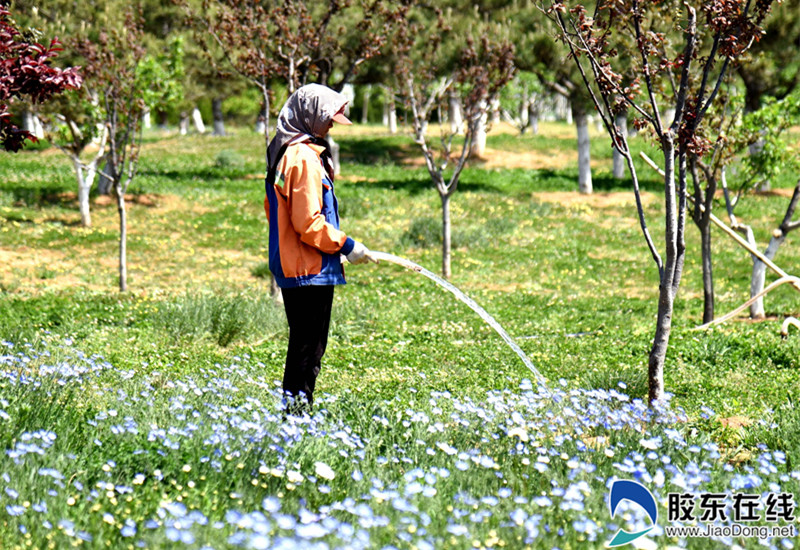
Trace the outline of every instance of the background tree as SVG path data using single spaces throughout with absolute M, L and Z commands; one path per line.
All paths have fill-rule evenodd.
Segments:
M 614 145 L 626 159 L 632 177 L 641 226 L 648 246 L 659 271 L 659 293 L 657 325 L 648 365 L 650 402 L 656 402 L 664 397 L 663 371 L 671 329 L 674 302 L 681 280 L 685 256 L 685 228 L 687 201 L 687 181 L 690 157 L 702 158 L 713 148 L 715 128 L 702 124 L 709 107 L 713 104 L 733 59 L 739 57 L 760 35 L 760 26 L 773 4 L 770 0 L 759 1 L 717 0 L 684 3 L 686 18 L 681 17 L 672 2 L 653 3 L 630 0 L 611 2 L 601 0 L 591 5 L 574 2 L 552 2 L 550 12 L 571 54 Z M 665 193 L 665 256 L 663 260 L 649 234 L 640 197 L 638 179 L 626 137 L 615 125 L 612 116 L 625 106 L 636 112 L 638 129 L 649 128 L 654 134 L 663 153 Z M 619 56 L 617 33 L 636 36 L 635 50 L 630 52 L 638 78 L 631 86 L 623 87 L 621 74 L 612 67 L 611 60 Z M 669 102 L 676 113 L 668 125 L 663 119 L 657 96 L 657 82 L 667 77 L 665 73 L 680 66 L 680 77 Z M 681 42 L 675 41 L 672 36 L 683 37 Z
M 580 75 L 575 66 L 568 62 L 569 49 L 553 40 L 551 29 L 536 2 L 528 1 L 513 4 L 505 10 L 503 17 L 514 34 L 517 51 L 515 62 L 521 71 L 529 71 L 537 75 L 543 88 L 567 101 L 576 130 L 578 151 L 578 192 L 589 194 L 593 192 L 589 128 L 589 115 L 593 108 L 591 100 L 583 85 Z
M 474 139 L 491 103 L 514 74 L 513 56 L 515 48 L 506 40 L 488 38 L 501 35 L 497 27 L 492 27 L 492 32 L 473 28 L 473 34 L 482 36 L 479 41 L 469 36 L 459 55 L 456 72 L 441 71 L 448 66 L 441 44 L 450 35 L 451 27 L 446 23 L 441 10 L 435 10 L 432 16 L 427 12 L 421 12 L 399 34 L 399 43 L 403 44 L 402 54 L 397 73 L 397 88 L 401 89 L 411 116 L 415 141 L 421 148 L 426 166 L 440 197 L 442 208 L 442 273 L 445 278 L 451 277 L 451 238 L 450 199 L 456 191 L 461 173 L 466 163 Z M 454 139 L 460 129 L 441 123 L 438 147 L 426 136 L 427 125 L 436 109 L 447 111 L 450 99 L 449 93 L 456 94 L 464 110 L 465 134 L 460 151 L 454 159 Z
M 538 126 L 542 108 L 543 98 L 543 88 L 537 76 L 530 72 L 518 71 L 511 82 L 502 89 L 500 97 L 504 118 L 519 130 L 520 135 L 524 135 L 529 128 L 533 134 L 538 134 Z
M 61 50 L 58 38 L 53 38 L 47 46 L 41 44 L 36 41 L 33 31 L 21 32 L 11 17 L 8 0 L 0 0 L 0 144 L 6 151 L 19 151 L 26 140 L 37 141 L 34 135 L 14 124 L 9 106 L 14 99 L 26 98 L 36 104 L 47 100 L 54 95 L 69 89 L 77 89 L 81 84 L 82 80 L 77 68 L 60 69 L 51 65 L 51 61 Z
M 774 7 L 775 15 L 766 22 L 763 35 L 752 47 L 746 56 L 748 62 L 737 65 L 737 73 L 745 87 L 745 111 L 749 113 L 757 111 L 764 103 L 767 98 L 783 99 L 800 84 L 800 57 L 796 54 L 800 46 L 800 0 L 784 0 Z M 763 140 L 758 140 L 750 145 L 750 152 L 755 155 L 763 145 Z M 758 190 L 765 191 L 771 188 L 770 179 L 763 179 Z

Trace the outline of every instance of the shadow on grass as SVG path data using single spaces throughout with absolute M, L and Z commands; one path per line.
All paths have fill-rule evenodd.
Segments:
M 340 147 L 340 157 L 342 161 L 360 164 L 403 164 L 420 157 L 421 153 L 417 147 L 406 138 L 398 137 L 354 139 L 350 138 L 342 139 L 338 142 Z
M 12 197 L 12 202 L 14 206 L 26 207 L 61 206 L 68 206 L 74 203 L 75 199 L 74 193 L 70 193 L 63 187 L 50 186 L 48 187 L 29 187 L 18 186 L 7 188 L 0 188 L 0 192 L 7 193 Z

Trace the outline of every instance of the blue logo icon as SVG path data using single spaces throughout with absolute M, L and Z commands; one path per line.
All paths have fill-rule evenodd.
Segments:
M 626 480 L 617 480 L 612 483 L 609 499 L 609 506 L 612 519 L 620 502 L 624 500 L 628 500 L 640 506 L 648 515 L 653 525 L 642 531 L 631 533 L 621 529 L 616 533 L 614 537 L 607 545 L 609 548 L 621 546 L 628 544 L 648 533 L 656 524 L 658 516 L 657 505 L 655 499 L 649 490 L 642 485 L 634 481 Z

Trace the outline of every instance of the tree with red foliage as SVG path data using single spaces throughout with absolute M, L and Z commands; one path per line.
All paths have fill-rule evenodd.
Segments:
M 702 123 L 732 65 L 761 36 L 763 23 L 774 0 L 599 0 L 591 4 L 575 0 L 551 0 L 548 12 L 559 29 L 559 36 L 567 45 L 614 146 L 625 159 L 631 173 L 640 223 L 645 239 L 658 270 L 660 279 L 657 324 L 648 364 L 650 403 L 664 398 L 663 370 L 671 331 L 674 301 L 680 285 L 685 257 L 685 227 L 687 215 L 687 178 L 699 160 L 712 152 L 719 138 L 719 127 Z M 614 116 L 626 108 L 636 114 L 635 126 L 641 130 L 649 129 L 662 151 L 664 167 L 665 247 L 663 259 L 649 233 L 639 191 L 638 178 L 626 136 L 614 122 Z M 626 70 L 633 69 L 634 80 L 625 85 L 619 60 L 622 55 L 628 60 Z M 664 119 L 665 106 L 675 109 L 673 121 Z
M 82 80 L 77 68 L 60 69 L 50 65 L 51 61 L 60 52 L 59 41 L 55 38 L 46 46 L 29 40 L 17 27 L 11 18 L 7 0 L 0 0 L 0 146 L 7 151 L 18 151 L 23 147 L 25 140 L 37 141 L 35 136 L 13 124 L 9 104 L 16 98 L 28 97 L 34 104 L 44 102 L 52 96 L 67 89 L 75 89 L 80 87 Z

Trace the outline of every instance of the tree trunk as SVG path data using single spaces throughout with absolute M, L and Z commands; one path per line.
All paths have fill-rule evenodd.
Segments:
M 578 180 L 579 188 L 579 192 L 585 194 L 591 194 L 593 190 L 591 169 L 590 140 L 589 136 L 588 119 L 585 107 L 576 101 L 573 101 L 571 110 L 577 130 L 578 148 L 578 163 L 579 175 Z
M 498 124 L 500 121 L 500 108 L 501 108 L 499 99 L 494 99 L 491 103 L 490 107 L 491 117 L 491 121 L 492 125 Z
M 192 118 L 196 129 L 199 134 L 204 134 L 206 130 L 205 125 L 203 121 L 201 112 L 196 106 L 192 112 Z
M 442 205 L 442 235 L 443 239 L 442 246 L 442 277 L 449 280 L 451 276 L 451 234 L 450 211 L 449 207 L 450 197 L 448 194 L 444 194 L 440 192 L 440 196 Z
M 675 152 L 673 143 L 665 138 L 663 145 L 665 164 L 665 231 L 666 259 L 660 271 L 659 303 L 656 330 L 648 362 L 649 398 L 650 404 L 662 400 L 664 396 L 664 381 L 663 376 L 665 360 L 671 332 L 671 326 L 675 297 L 679 287 L 685 256 L 685 246 L 682 239 L 684 229 L 681 224 L 685 223 L 685 219 L 682 215 L 681 206 L 686 204 L 682 201 L 676 206 L 675 165 Z M 686 178 L 685 163 L 681 170 L 681 178 Z M 685 192 L 685 181 L 681 181 L 680 190 Z
M 179 135 L 187 135 L 189 130 L 190 120 L 189 114 L 184 111 L 180 112 L 179 125 Z
M 448 114 L 450 125 L 451 133 L 456 134 L 461 133 L 463 128 L 463 119 L 461 105 L 457 94 L 451 89 L 449 90 L 448 105 Z
M 217 97 L 217 98 L 212 99 L 213 131 L 212 136 L 226 136 L 222 106 L 222 98 Z
M 482 100 L 479 109 L 480 113 L 474 121 L 469 121 L 469 124 L 473 124 L 474 126 L 472 130 L 473 134 L 473 138 L 470 147 L 470 157 L 482 158 L 485 154 L 487 133 L 486 129 L 488 120 L 488 108 L 484 100 Z
M 266 104 L 262 102 L 256 121 L 255 126 L 255 132 L 258 134 L 264 134 L 266 130 L 267 118 L 266 108 Z
M 712 253 L 712 243 L 710 219 L 702 221 L 699 228 L 701 235 L 701 251 L 703 274 L 704 304 L 703 323 L 708 323 L 714 320 L 715 299 L 714 292 L 713 274 Z
M 371 85 L 366 85 L 363 90 L 362 97 L 362 101 L 361 124 L 368 124 L 369 118 L 369 108 L 372 89 Z
M 340 147 L 330 134 L 327 138 L 331 149 L 331 160 L 333 167 L 334 175 L 338 175 L 340 172 L 340 164 L 339 159 Z
M 114 166 L 112 161 L 111 163 L 111 154 L 109 151 L 103 158 L 104 160 L 104 164 L 100 171 L 101 175 L 98 184 L 98 193 L 102 195 L 108 195 L 112 192 L 113 181 L 116 181 L 116 175 L 114 172 Z
M 672 286 L 668 281 L 662 280 L 659 289 L 659 299 L 657 323 L 656 331 L 648 362 L 649 389 L 649 399 L 651 403 L 661 400 L 664 395 L 664 383 L 663 374 L 667 348 L 669 342 L 674 302 L 674 295 L 672 291 Z
M 540 111 L 537 98 L 534 94 L 529 97 L 528 103 L 528 125 L 531 129 L 532 134 L 537 135 L 539 132 L 539 123 Z
M 146 108 L 143 113 L 142 118 L 142 122 L 144 129 L 151 129 L 152 125 L 152 123 L 151 112 L 149 108 Z
M 394 89 L 390 87 L 385 87 L 385 94 L 384 106 L 385 114 L 385 124 L 388 126 L 389 134 L 397 134 L 397 115 L 396 110 Z
M 613 177 L 616 179 L 624 179 L 626 174 L 627 165 L 624 158 L 615 147 L 613 149 Z M 627 137 L 627 110 L 616 115 L 615 120 L 615 124 L 620 130 L 623 135 Z
M 126 257 L 127 251 L 126 247 L 127 235 L 127 228 L 126 209 L 124 192 L 118 184 L 115 188 L 117 196 L 117 200 L 120 228 L 119 253 L 119 288 L 121 292 L 127 291 L 127 262 Z
M 95 175 L 96 167 L 96 163 L 93 163 L 93 166 L 88 167 L 88 173 L 85 172 L 85 168 L 78 157 L 73 157 L 73 163 L 78 183 L 78 189 L 79 209 L 81 216 L 81 223 L 83 227 L 91 227 L 92 223 L 90 209 L 90 191 Z
M 764 148 L 765 144 L 765 140 L 761 137 L 758 141 L 749 145 L 748 150 L 749 154 L 752 156 L 759 154 Z M 766 179 L 759 183 L 756 189 L 759 192 L 766 192 L 771 190 L 771 184 L 770 180 Z M 766 132 L 762 129 L 762 135 Z
M 750 294 L 752 298 L 764 289 L 767 265 L 754 256 L 751 280 L 751 289 Z M 778 230 L 772 235 L 768 246 L 764 253 L 769 260 L 773 260 L 777 254 L 779 248 L 784 241 L 786 236 L 782 231 Z M 765 318 L 765 312 L 763 296 L 750 306 L 750 316 L 754 319 L 761 319 Z
M 156 114 L 157 127 L 162 130 L 166 130 L 168 126 L 168 113 L 162 110 L 158 110 Z

